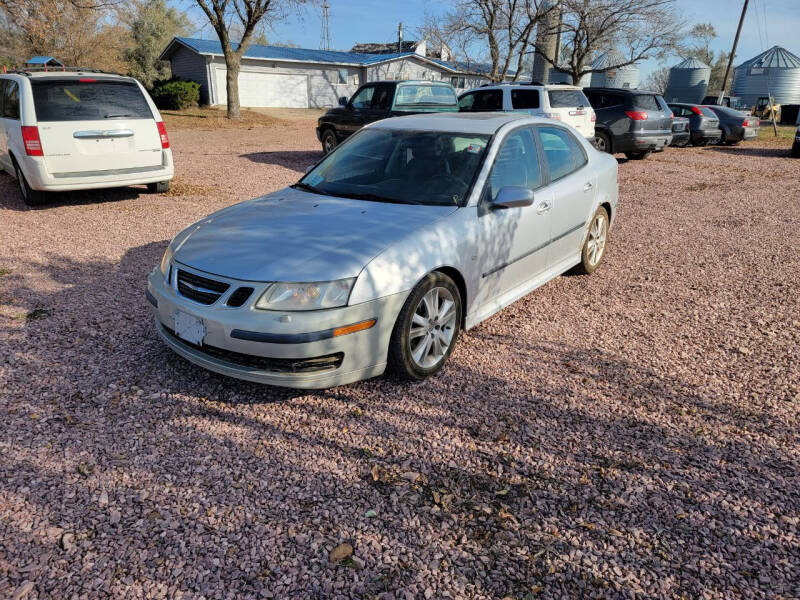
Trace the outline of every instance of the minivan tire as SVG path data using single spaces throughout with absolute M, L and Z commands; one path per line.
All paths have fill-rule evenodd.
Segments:
M 19 190 L 24 203 L 28 206 L 39 206 L 46 203 L 47 199 L 46 191 L 32 190 L 15 159 L 13 162 Z
M 629 160 L 641 160 L 645 159 L 651 155 L 651 151 L 646 151 L 642 152 L 626 152 L 625 155 Z
M 148 193 L 154 194 L 159 193 L 165 193 L 169 191 L 170 187 L 170 181 L 164 181 L 162 182 L 148 183 L 147 186 Z
M 432 272 L 425 276 L 413 289 L 406 300 L 397 318 L 390 340 L 388 354 L 388 371 L 403 380 L 421 380 L 438 372 L 446 363 L 456 344 L 460 330 L 463 310 L 462 299 L 458 287 L 451 278 L 440 272 Z M 449 326 L 450 340 L 446 350 L 438 360 L 428 366 L 421 365 L 413 356 L 411 332 L 415 314 L 425 304 L 424 299 L 434 289 L 440 290 L 446 301 L 448 295 L 452 299 L 454 316 L 444 320 Z M 437 336 L 440 330 L 444 333 L 445 327 L 439 327 L 438 315 L 429 316 L 428 327 L 430 333 L 423 333 L 422 336 Z M 423 350 L 422 357 L 427 358 L 428 352 Z

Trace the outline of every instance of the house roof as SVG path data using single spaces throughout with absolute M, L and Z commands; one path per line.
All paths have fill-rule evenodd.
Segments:
M 51 62 L 54 62 L 60 65 L 63 63 L 54 57 L 50 56 L 35 56 L 28 60 L 25 64 L 33 65 L 34 64 L 47 64 Z
M 388 53 L 376 54 L 310 49 L 278 46 L 258 45 L 253 44 L 244 53 L 245 58 L 253 59 L 345 65 L 366 66 L 407 57 L 412 57 L 435 64 L 454 73 L 487 73 L 491 70 L 489 65 L 477 64 L 468 65 L 461 62 L 451 62 L 419 55 L 413 52 Z M 193 38 L 175 37 L 160 55 L 160 60 L 168 60 L 178 47 L 182 46 L 202 55 L 223 56 L 222 48 L 219 40 L 208 40 Z

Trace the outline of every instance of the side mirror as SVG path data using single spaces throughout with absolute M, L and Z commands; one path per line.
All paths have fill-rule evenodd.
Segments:
M 340 97 L 339 96 L 338 102 L 340 106 L 347 106 L 348 102 L 348 98 L 344 96 Z
M 519 186 L 506 186 L 500 189 L 496 197 L 491 203 L 491 209 L 504 209 L 531 206 L 534 201 L 534 192 L 530 188 Z

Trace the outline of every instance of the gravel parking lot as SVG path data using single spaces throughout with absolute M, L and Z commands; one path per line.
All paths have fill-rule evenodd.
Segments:
M 676 149 L 620 165 L 620 210 L 604 266 L 592 277 L 562 276 L 461 337 L 455 353 L 441 376 L 412 386 L 381 378 L 320 393 L 294 392 L 247 384 L 203 371 L 169 352 L 157 338 L 144 295 L 145 279 L 173 235 L 190 222 L 225 205 L 285 186 L 320 156 L 311 118 L 295 116 L 236 130 L 170 129 L 178 175 L 169 195 L 149 195 L 133 189 L 67 194 L 42 209 L 25 209 L 9 176 L 0 179 L 0 597 L 25 598 L 589 598 L 800 598 L 800 240 L 800 161 L 788 160 L 788 144 L 751 143 L 735 148 Z

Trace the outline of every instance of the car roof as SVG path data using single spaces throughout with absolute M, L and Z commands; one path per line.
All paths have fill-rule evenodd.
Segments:
M 626 88 L 600 87 L 584 87 L 584 91 L 606 92 L 627 94 L 634 95 L 639 95 L 643 94 L 650 95 L 660 95 L 656 92 L 645 90 Z
M 477 113 L 429 113 L 390 118 L 378 121 L 369 125 L 370 128 L 401 130 L 414 130 L 470 133 L 474 134 L 493 135 L 506 124 L 517 121 L 526 121 L 532 124 L 541 123 L 553 125 L 553 120 L 540 117 L 534 117 L 521 113 L 493 112 L 481 112 Z
M 580 86 L 576 86 L 567 84 L 541 84 L 519 83 L 500 83 L 493 85 L 486 85 L 467 91 L 471 92 L 484 90 L 501 89 L 507 88 L 526 89 L 564 90 L 581 90 Z
M 76 79 L 87 78 L 117 80 L 133 80 L 134 78 L 120 74 L 100 72 L 88 69 L 82 71 L 78 70 L 74 70 L 64 71 L 56 69 L 48 71 L 28 71 L 24 70 L 16 71 L 8 71 L 6 75 L 19 75 L 27 77 L 32 80 L 39 79 Z

